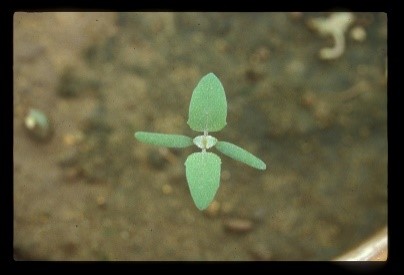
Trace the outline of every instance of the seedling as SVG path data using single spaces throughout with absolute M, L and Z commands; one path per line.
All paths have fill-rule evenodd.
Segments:
M 188 124 L 192 130 L 204 133 L 192 139 L 190 137 L 182 135 L 165 134 L 145 132 L 140 131 L 135 133 L 135 138 L 140 141 L 145 143 L 172 148 L 183 148 L 188 147 L 194 144 L 201 149 L 201 152 L 193 153 L 187 157 L 185 162 L 186 172 L 186 176 L 191 195 L 196 206 L 200 210 L 206 209 L 212 201 L 218 189 L 220 181 L 221 163 L 220 157 L 211 152 L 206 151 L 215 146 L 217 150 L 234 159 L 242 162 L 254 168 L 262 170 L 266 170 L 266 164 L 261 160 L 242 148 L 235 145 L 229 142 L 220 141 L 207 133 L 220 131 L 226 126 L 227 108 L 227 103 L 224 89 L 220 81 L 212 72 L 201 78 L 192 95 L 189 110 Z

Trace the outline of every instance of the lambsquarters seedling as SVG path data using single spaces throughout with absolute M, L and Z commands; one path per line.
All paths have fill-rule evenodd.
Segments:
M 201 149 L 201 152 L 193 153 L 187 157 L 185 162 L 186 172 L 186 176 L 191 195 L 196 206 L 199 210 L 203 210 L 207 208 L 213 200 L 219 186 L 221 169 L 221 158 L 214 153 L 206 151 L 215 146 L 217 150 L 231 158 L 242 162 L 254 168 L 262 170 L 266 170 L 266 164 L 261 160 L 242 148 L 226 141 L 219 141 L 208 133 L 222 130 L 226 126 L 227 108 L 227 103 L 224 89 L 220 81 L 213 73 L 209 73 L 200 80 L 193 92 L 189 108 L 189 115 L 187 123 L 192 130 L 204 133 L 192 139 L 188 136 L 171 134 L 153 133 L 139 131 L 135 133 L 135 138 L 140 141 L 145 143 L 172 148 L 183 148 L 188 147 L 194 144 Z

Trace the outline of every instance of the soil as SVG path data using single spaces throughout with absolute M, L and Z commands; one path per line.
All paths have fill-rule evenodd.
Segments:
M 14 17 L 14 258 L 25 260 L 330 260 L 355 247 L 387 224 L 387 16 L 383 13 L 355 13 L 355 20 L 345 34 L 345 50 L 341 56 L 331 61 L 319 58 L 320 49 L 334 44 L 332 36 L 321 36 L 307 24 L 312 18 L 329 17 L 330 13 L 18 13 Z M 210 208 L 200 212 L 194 205 L 186 182 L 184 162 L 198 148 L 174 149 L 160 148 L 138 142 L 133 135 L 136 130 L 197 136 L 186 124 L 191 94 L 200 78 L 213 71 L 223 83 L 228 103 L 227 127 L 213 134 L 216 138 L 237 144 L 261 158 L 268 165 L 265 171 L 256 170 L 225 156 L 213 149 L 222 159 L 221 185 Z M 23 123 L 31 107 L 46 114 L 52 129 L 47 139 L 37 139 Z

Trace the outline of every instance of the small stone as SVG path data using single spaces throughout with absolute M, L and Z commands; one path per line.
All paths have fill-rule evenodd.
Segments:
M 74 143 L 74 136 L 71 135 L 71 134 L 67 134 L 63 136 L 63 140 L 64 144 L 69 145 L 73 145 Z
M 26 116 L 24 120 L 24 125 L 27 132 L 32 138 L 38 141 L 43 141 L 41 142 L 47 141 L 51 138 L 53 133 L 53 129 L 51 124 L 47 116 L 41 111 L 37 109 L 31 108 Z
M 83 134 L 80 132 L 76 132 L 78 133 L 73 133 L 65 134 L 63 137 L 63 143 L 69 146 L 70 146 L 74 145 L 78 143 L 82 140 L 83 140 Z
M 96 201 L 96 202 L 98 206 L 98 207 L 103 208 L 105 208 L 106 204 L 106 200 L 104 196 L 101 195 L 97 196 Z
M 243 218 L 231 218 L 227 219 L 223 222 L 224 228 L 226 232 L 233 233 L 242 234 L 250 232 L 253 228 L 253 223 L 251 220 Z
M 359 42 L 363 42 L 366 38 L 367 35 L 365 30 L 364 28 L 360 26 L 357 26 L 353 28 L 352 29 L 350 32 L 350 37 L 354 40 Z
M 215 200 L 214 200 L 204 212 L 205 215 L 211 218 L 214 218 L 218 216 L 220 212 L 220 208 L 221 206 L 219 202 Z
M 164 184 L 162 187 L 162 190 L 163 194 L 168 195 L 172 193 L 173 191 L 173 190 L 172 186 L 168 184 Z

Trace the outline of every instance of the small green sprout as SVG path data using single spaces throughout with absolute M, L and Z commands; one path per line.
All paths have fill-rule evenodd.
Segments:
M 140 131 L 135 133 L 135 138 L 140 141 L 145 143 L 172 148 L 183 148 L 188 147 L 194 144 L 203 151 L 190 154 L 185 162 L 186 172 L 186 176 L 191 195 L 196 206 L 199 210 L 203 210 L 207 208 L 213 200 L 220 184 L 221 160 L 215 153 L 205 151 L 215 146 L 216 149 L 229 157 L 242 162 L 254 168 L 262 170 L 266 170 L 266 164 L 261 160 L 242 148 L 228 142 L 220 141 L 207 133 L 220 131 L 226 126 L 227 108 L 227 103 L 224 89 L 220 81 L 213 73 L 209 73 L 202 78 L 194 90 L 191 99 L 189 110 L 189 118 L 187 123 L 192 130 L 204 133 L 192 139 L 183 135 L 164 134 L 145 132 Z

